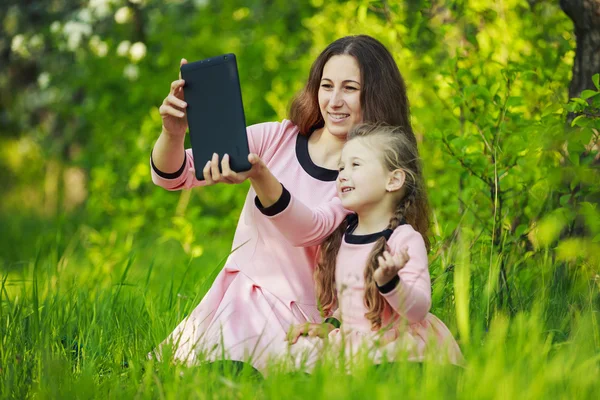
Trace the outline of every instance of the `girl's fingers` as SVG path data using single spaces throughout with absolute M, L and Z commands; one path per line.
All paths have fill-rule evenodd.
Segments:
M 208 161 L 204 168 L 203 169 L 203 174 L 204 178 L 207 183 L 207 185 L 211 185 L 214 184 L 211 173 L 211 161 Z
M 254 153 L 250 153 L 248 156 L 248 160 L 252 166 L 263 166 L 265 165 L 263 160 L 258 155 Z
M 396 255 L 396 264 L 400 267 L 404 267 L 407 262 L 409 261 L 410 257 L 407 252 L 401 252 Z
M 250 153 L 248 156 L 248 160 L 252 166 L 256 164 L 260 161 L 260 157 L 257 155 L 253 153 Z
M 387 251 L 384 252 L 385 264 L 389 267 L 393 267 L 395 264 L 394 259 L 391 254 Z
M 383 254 L 383 256 L 386 262 L 388 262 L 392 257 L 392 256 L 389 251 L 384 251 Z
M 224 180 L 230 183 L 234 183 L 238 181 L 238 177 L 236 172 L 232 170 L 231 171 L 229 160 L 230 162 L 230 158 L 228 154 L 224 154 L 221 164 L 222 170 L 222 175 Z
M 384 258 L 382 256 L 378 256 L 378 260 L 379 268 L 384 268 L 386 264 Z
M 221 173 L 219 169 L 219 157 L 217 153 L 213 153 L 213 156 L 211 162 L 211 170 L 212 178 L 215 182 L 219 182 L 221 179 Z

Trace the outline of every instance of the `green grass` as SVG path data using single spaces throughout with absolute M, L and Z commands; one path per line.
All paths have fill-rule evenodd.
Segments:
M 257 380 L 250 374 L 234 375 L 150 360 L 145 357 L 199 301 L 208 288 L 228 250 L 230 237 L 218 238 L 199 258 L 190 259 L 174 241 L 163 242 L 114 233 L 102 234 L 81 228 L 69 232 L 61 229 L 30 247 L 30 254 L 21 249 L 22 259 L 5 258 L 0 279 L 0 398 L 236 398 L 372 398 L 452 398 L 503 399 L 512 398 L 577 399 L 594 398 L 600 390 L 600 345 L 597 304 L 591 300 L 598 298 L 598 281 L 588 280 L 586 290 L 575 292 L 555 292 L 551 283 L 556 269 L 546 265 L 546 277 L 526 309 L 510 317 L 499 311 L 493 311 L 490 323 L 486 322 L 485 267 L 470 266 L 470 275 L 459 268 L 455 274 L 463 286 L 453 283 L 449 274 L 439 274 L 434 287 L 434 312 L 450 326 L 459 339 L 467 361 L 464 370 L 428 363 L 420 370 L 403 363 L 378 369 L 358 361 L 351 376 L 327 362 L 317 368 L 313 375 L 273 373 L 265 380 Z M 456 250 L 451 246 L 446 255 L 433 262 L 434 272 L 446 268 Z M 455 317 L 457 304 L 468 309 L 459 336 Z M 3 249 L 12 244 L 4 240 Z M 472 286 L 463 289 L 466 281 Z

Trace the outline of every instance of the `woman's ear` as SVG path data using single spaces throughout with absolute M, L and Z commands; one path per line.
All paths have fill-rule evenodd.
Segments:
M 399 190 L 403 187 L 405 182 L 406 176 L 405 172 L 401 169 L 397 169 L 389 173 L 388 181 L 386 185 L 386 192 L 394 192 Z

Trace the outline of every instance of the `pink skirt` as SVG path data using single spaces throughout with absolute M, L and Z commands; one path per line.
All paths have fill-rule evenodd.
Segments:
M 341 359 L 346 363 L 346 367 L 365 356 L 371 362 L 377 364 L 402 361 L 420 362 L 432 359 L 436 361 L 462 365 L 464 361 L 461 351 L 453 336 L 444 323 L 432 314 L 428 314 L 423 321 L 407 326 L 393 327 L 387 330 L 373 331 L 367 331 L 347 329 L 336 329 L 330 332 L 326 340 L 316 337 L 300 337 L 296 343 L 289 346 L 288 361 L 291 361 L 293 369 L 311 372 L 318 360 L 325 356 L 334 356 L 334 363 Z
M 283 300 L 258 285 L 241 271 L 225 267 L 219 274 L 208 292 L 191 314 L 182 321 L 154 352 L 155 357 L 161 359 L 164 346 L 172 346 L 174 360 L 190 365 L 219 360 L 232 360 L 248 362 L 264 374 L 270 359 L 279 358 L 286 353 L 287 348 L 286 335 L 291 325 L 309 322 L 320 322 L 320 317 L 316 306 L 308 306 L 287 300 Z

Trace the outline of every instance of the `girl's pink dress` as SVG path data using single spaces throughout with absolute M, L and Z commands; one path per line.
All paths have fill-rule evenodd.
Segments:
M 264 373 L 268 360 L 285 349 L 285 338 L 291 324 L 322 321 L 316 306 L 313 277 L 318 241 L 304 243 L 309 247 L 296 247 L 289 243 L 268 220 L 268 215 L 280 212 L 277 206 L 259 211 L 255 205 L 255 192 L 250 189 L 241 213 L 232 246 L 233 251 L 208 292 L 192 313 L 179 324 L 154 353 L 160 359 L 165 342 L 172 345 L 175 359 L 188 364 L 221 359 L 247 361 Z M 309 157 L 307 137 L 299 134 L 298 128 L 288 120 L 280 123 L 265 123 L 247 127 L 250 151 L 259 155 L 274 175 L 303 203 L 318 209 L 320 204 L 327 204 L 329 218 L 313 222 L 310 231 L 317 236 L 327 235 L 339 225 L 347 213 L 339 204 L 336 194 L 335 182 L 337 171 L 322 168 L 314 164 Z M 184 164 L 179 172 L 172 174 L 161 173 L 152 165 L 152 178 L 154 183 L 168 190 L 188 189 L 204 184 L 194 178 L 192 152 L 188 148 Z
M 350 360 L 363 350 L 373 362 L 396 361 L 398 356 L 411 361 L 422 361 L 429 356 L 456 364 L 461 364 L 463 359 L 460 349 L 453 336 L 443 322 L 429 312 L 431 305 L 431 282 L 429 273 L 427 252 L 422 236 L 406 223 L 394 229 L 368 235 L 356 235 L 352 233 L 358 222 L 357 215 L 349 215 L 349 225 L 341 244 L 336 263 L 335 280 L 338 297 L 338 308 L 333 316 L 341 321 L 341 326 L 330 333 L 327 341 L 317 338 L 302 337 L 289 348 L 296 368 L 305 368 L 310 371 L 321 355 L 323 349 L 327 343 L 331 354 L 339 354 L 340 347 L 346 351 L 346 360 Z M 364 316 L 367 311 L 363 298 L 365 286 L 364 271 L 376 240 L 385 235 L 390 253 L 398 253 L 403 246 L 407 246 L 410 259 L 394 280 L 379 289 L 387 303 L 382 322 L 382 330 L 372 331 L 370 321 Z M 323 225 L 327 219 L 336 220 L 339 204 L 335 203 L 315 211 L 285 190 L 277 205 L 282 211 L 268 218 L 293 244 L 298 245 L 323 239 L 320 233 L 308 230 L 303 221 L 318 221 Z

